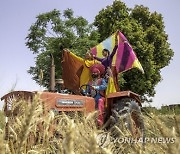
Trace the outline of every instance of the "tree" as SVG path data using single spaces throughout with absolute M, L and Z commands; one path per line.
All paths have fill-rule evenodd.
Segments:
M 155 87 L 162 79 L 160 72 L 161 72 L 161 69 L 168 65 L 174 54 L 168 42 L 168 36 L 163 28 L 165 28 L 162 15 L 155 12 L 151 13 L 147 7 L 142 6 L 136 6 L 132 9 L 128 8 L 123 2 L 119 1 L 114 1 L 112 5 L 108 6 L 104 9 L 103 8 L 95 18 L 94 24 L 97 28 L 100 35 L 100 42 L 106 38 L 118 29 L 123 32 L 129 41 L 137 55 L 137 56 L 143 67 L 145 71 L 145 74 L 141 74 L 137 69 L 133 69 L 124 73 L 120 74 L 119 80 L 120 84 L 121 90 L 131 90 L 141 95 L 145 99 L 154 96 L 155 92 Z
M 33 77 L 33 78 L 37 83 L 41 84 L 45 87 L 49 87 L 50 69 L 50 54 L 52 54 L 54 58 L 56 69 L 56 78 L 61 78 L 61 68 L 62 52 L 63 48 L 68 48 L 77 54 L 83 56 L 91 46 L 97 44 L 98 35 L 94 29 L 92 25 L 88 24 L 88 21 L 82 17 L 74 17 L 72 9 L 67 9 L 61 14 L 59 10 L 54 10 L 49 12 L 38 15 L 35 23 L 30 27 L 28 36 L 26 38 L 27 40 L 26 45 L 33 53 L 37 55 L 36 58 L 36 62 L 35 67 L 31 67 L 28 71 Z M 42 82 L 39 76 L 43 71 L 43 79 Z

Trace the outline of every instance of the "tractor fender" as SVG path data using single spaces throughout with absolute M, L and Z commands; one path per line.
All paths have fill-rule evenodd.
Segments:
M 118 99 L 126 97 L 127 98 L 128 97 L 133 99 L 136 100 L 139 106 L 142 107 L 141 100 L 139 95 L 131 91 L 123 91 L 119 92 L 111 93 L 107 96 L 107 103 L 109 103 L 113 102 L 114 99 Z

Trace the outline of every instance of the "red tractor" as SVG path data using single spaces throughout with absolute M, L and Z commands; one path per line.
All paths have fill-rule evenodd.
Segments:
M 85 114 L 86 115 L 91 112 L 95 112 L 95 101 L 93 97 L 89 96 L 84 96 L 80 95 L 70 94 L 65 90 L 59 90 L 60 93 L 54 92 L 53 93 L 55 86 L 55 69 L 53 59 L 52 57 L 51 73 L 50 86 L 51 92 L 40 92 L 18 91 L 14 91 L 9 93 L 5 95 L 0 99 L 4 101 L 4 108 L 5 116 L 8 117 L 15 116 L 17 111 L 15 111 L 11 110 L 12 103 L 14 102 L 13 99 L 24 99 L 31 102 L 35 94 L 39 93 L 43 103 L 45 103 L 46 109 L 49 110 L 55 110 L 59 112 L 70 112 L 77 111 Z M 107 106 L 106 106 L 104 115 L 105 117 L 105 123 L 106 127 L 110 127 L 113 125 L 118 125 L 118 119 L 119 117 L 123 117 L 125 123 L 128 129 L 129 129 L 132 133 L 134 128 L 138 128 L 143 136 L 144 130 L 144 125 L 143 120 L 141 114 L 141 101 L 139 95 L 133 92 L 129 91 L 119 91 L 121 92 L 112 93 L 107 96 L 106 102 Z

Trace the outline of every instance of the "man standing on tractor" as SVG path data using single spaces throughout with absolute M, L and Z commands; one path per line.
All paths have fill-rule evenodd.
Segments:
M 115 45 L 111 54 L 110 55 L 110 51 L 108 49 L 104 49 L 102 50 L 102 54 L 104 58 L 100 58 L 93 55 L 94 58 L 102 63 L 102 65 L 104 65 L 106 71 L 109 66 L 111 69 L 112 63 L 112 61 L 118 47 L 118 35 L 119 31 L 117 31 L 115 35 Z
M 93 55 L 94 58 L 102 63 L 103 66 L 104 64 L 105 70 L 105 76 L 111 76 L 111 74 L 113 75 L 114 83 L 116 87 L 116 90 L 119 90 L 117 75 L 116 69 L 114 66 L 112 69 L 112 61 L 115 54 L 118 48 L 118 35 L 119 31 L 117 31 L 115 35 L 115 45 L 112 52 L 111 53 L 110 55 L 110 51 L 108 49 L 104 49 L 102 50 L 102 54 L 104 58 L 100 58 Z

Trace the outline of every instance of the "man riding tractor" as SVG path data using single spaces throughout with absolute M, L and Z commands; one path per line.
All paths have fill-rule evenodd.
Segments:
M 102 77 L 104 73 L 105 69 L 103 65 L 101 64 L 94 64 L 89 68 L 91 73 L 92 78 L 93 79 L 89 81 L 87 85 L 83 85 L 87 87 L 81 92 L 86 93 L 93 97 L 94 97 L 95 101 L 95 108 L 98 109 L 98 125 L 101 126 L 103 125 L 104 121 L 104 112 L 105 96 L 105 91 L 107 87 L 107 83 L 105 79 L 103 78 Z

